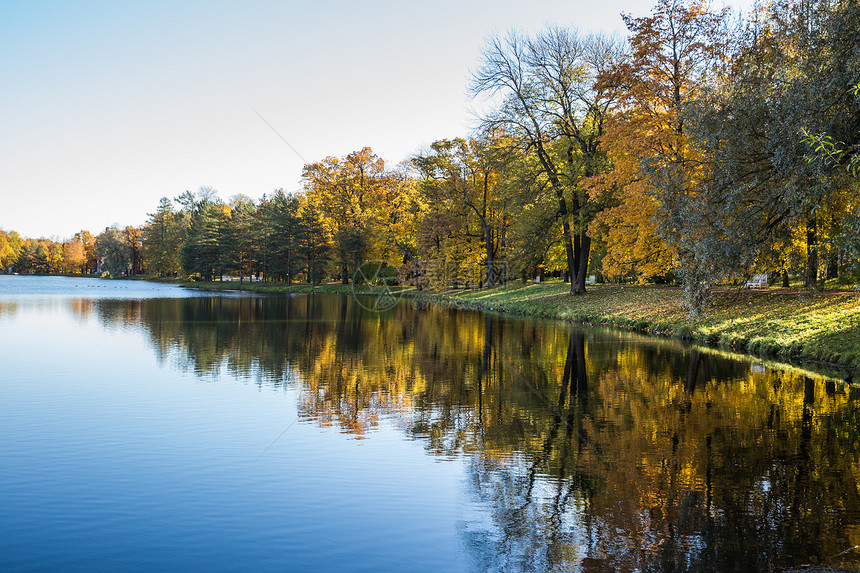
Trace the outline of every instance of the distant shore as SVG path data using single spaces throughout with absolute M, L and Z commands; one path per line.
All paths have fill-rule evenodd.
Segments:
M 768 288 L 759 290 L 719 289 L 714 293 L 713 306 L 706 318 L 697 322 L 691 321 L 681 301 L 681 289 L 674 287 L 620 285 L 598 285 L 589 287 L 586 296 L 572 296 L 568 294 L 569 285 L 559 283 L 509 285 L 501 288 L 436 292 L 411 289 L 391 290 L 395 297 L 413 298 L 420 305 L 447 305 L 595 325 L 604 325 L 694 341 L 776 359 L 801 359 L 860 369 L 860 293 L 841 291 L 812 291 Z M 353 294 L 352 285 L 328 284 L 313 286 L 306 284 L 287 286 L 282 283 L 226 282 L 181 283 L 186 287 L 216 291 L 236 290 L 270 294 L 300 293 Z M 373 287 L 359 287 L 359 292 L 366 292 Z

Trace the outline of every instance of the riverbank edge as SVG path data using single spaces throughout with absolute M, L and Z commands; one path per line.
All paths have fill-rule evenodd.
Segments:
M 681 290 L 677 288 L 625 285 L 601 285 L 589 288 L 589 293 L 583 296 L 568 295 L 568 285 L 558 284 L 512 285 L 491 289 L 444 291 L 421 291 L 411 288 L 390 291 L 395 297 L 413 299 L 413 304 L 421 306 L 437 306 L 499 312 L 512 315 L 557 320 L 593 326 L 605 326 L 683 340 L 740 354 L 781 361 L 804 361 L 847 370 L 844 377 L 849 380 L 860 378 L 860 294 L 847 292 L 829 293 L 778 290 L 742 291 L 727 289 L 714 293 L 714 310 L 702 321 L 694 322 L 688 316 L 681 302 Z M 243 291 L 264 294 L 308 293 L 349 295 L 358 294 L 381 294 L 383 287 L 359 287 L 354 291 L 352 285 L 328 284 L 313 286 L 304 284 L 288 286 L 277 283 L 196 282 L 180 284 L 185 287 L 210 291 Z

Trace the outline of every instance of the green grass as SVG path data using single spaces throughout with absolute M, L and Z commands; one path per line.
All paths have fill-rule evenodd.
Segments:
M 588 293 L 581 296 L 568 295 L 569 286 L 562 282 L 508 286 L 494 289 L 448 291 L 437 293 L 408 289 L 402 291 L 403 296 L 424 298 L 431 303 L 455 302 L 460 306 L 506 313 L 597 325 L 604 325 L 697 341 L 730 349 L 774 358 L 813 360 L 860 368 L 860 292 L 842 291 L 807 291 L 772 288 L 759 290 L 717 289 L 713 297 L 714 304 L 707 317 L 698 321 L 691 321 L 681 299 L 682 291 L 676 287 L 621 285 L 599 285 L 588 287 Z M 242 290 L 273 294 L 300 292 L 352 294 L 352 286 L 338 284 L 285 286 L 277 283 L 214 282 L 210 283 L 190 283 L 185 286 L 210 290 Z

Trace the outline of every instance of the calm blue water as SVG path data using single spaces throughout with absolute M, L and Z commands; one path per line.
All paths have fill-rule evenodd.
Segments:
M 190 296 L 199 296 L 197 292 L 172 285 L 134 280 L 122 280 L 112 281 L 95 278 L 51 277 L 36 277 L 12 275 L 0 275 L 0 293 L 5 301 L 16 299 L 45 299 L 51 297 L 101 299 L 143 299 L 163 297 L 182 298 Z
M 204 379 L 157 360 L 145 330 L 106 324 L 89 305 L 98 301 L 66 297 L 61 305 L 50 297 L 72 286 L 74 294 L 96 290 L 100 298 L 188 296 L 181 288 L 128 281 L 108 281 L 0 276 L 0 345 L 3 369 L 0 397 L 0 570 L 172 570 L 419 571 L 466 570 L 466 560 L 457 533 L 464 514 L 462 491 L 463 461 L 439 461 L 426 455 L 422 446 L 382 420 L 369 440 L 357 440 L 333 427 L 323 428 L 309 420 L 297 420 L 295 379 L 288 375 L 279 387 L 259 386 L 247 377 L 221 372 L 216 379 Z M 29 292 L 27 304 L 19 304 L 24 293 Z M 33 281 L 31 292 L 21 284 Z
M 860 567 L 860 533 L 860 390 L 823 375 L 740 360 L 667 340 L 402 302 L 382 313 L 370 302 L 335 296 L 206 296 L 165 285 L 128 281 L 0 276 L 0 571 L 61 570 L 498 571 L 763 571 L 804 565 Z

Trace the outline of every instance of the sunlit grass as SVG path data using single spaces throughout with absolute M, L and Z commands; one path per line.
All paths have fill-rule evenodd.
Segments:
M 705 320 L 692 321 L 681 301 L 681 291 L 677 288 L 599 285 L 591 287 L 585 296 L 570 296 L 565 284 L 510 286 L 493 290 L 456 293 L 456 297 L 470 302 L 476 306 L 507 312 L 598 324 L 603 324 L 683 337 L 766 355 L 819 360 L 860 367 L 860 293 L 846 292 L 819 292 L 776 290 L 721 290 L 714 293 L 713 306 Z

